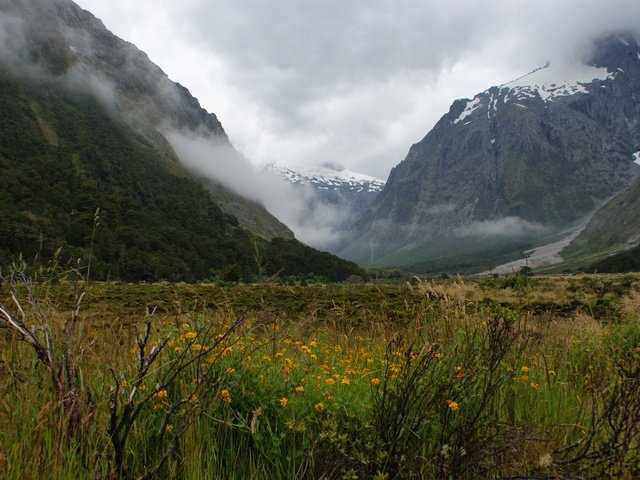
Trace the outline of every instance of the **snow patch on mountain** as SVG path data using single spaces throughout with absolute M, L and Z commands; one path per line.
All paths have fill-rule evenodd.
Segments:
M 595 67 L 585 64 L 548 64 L 535 70 L 512 81 L 487 90 L 477 95 L 472 100 L 466 99 L 465 109 L 450 123 L 467 125 L 471 123 L 473 114 L 478 111 L 484 112 L 484 107 L 489 120 L 497 113 L 500 104 L 512 103 L 520 108 L 528 108 L 528 106 L 520 103 L 528 99 L 539 99 L 545 102 L 555 101 L 559 98 L 579 94 L 587 94 L 594 81 L 601 81 L 613 79 L 617 76 L 626 73 L 618 67 L 613 73 L 606 68 Z
M 559 97 L 574 95 L 580 93 L 588 93 L 588 86 L 597 80 L 614 79 L 615 73 L 609 72 L 607 68 L 600 68 L 584 64 L 578 65 L 565 65 L 561 64 L 555 65 L 548 64 L 512 81 L 501 85 L 499 89 L 508 91 L 504 102 L 515 101 L 538 97 L 546 102 L 555 100 Z
M 453 121 L 455 125 L 469 116 L 480 106 L 481 100 L 481 96 L 477 96 L 472 100 L 468 101 L 466 106 L 462 113 L 460 114 L 458 118 Z
M 634 162 L 639 165 L 640 165 L 640 151 L 637 152 L 633 154 Z
M 301 168 L 294 170 L 286 167 L 269 164 L 265 169 L 282 177 L 290 183 L 295 184 L 310 185 L 323 190 L 348 190 L 356 192 L 362 192 L 364 191 L 374 193 L 380 192 L 384 186 L 385 182 L 381 179 L 346 169 L 338 169 L 326 166 L 318 166 Z

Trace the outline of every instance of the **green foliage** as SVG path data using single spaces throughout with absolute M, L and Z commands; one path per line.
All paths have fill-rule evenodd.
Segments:
M 637 246 L 629 250 L 612 255 L 585 269 L 585 271 L 590 272 L 614 273 L 619 272 L 635 272 L 640 271 L 640 246 Z
M 351 275 L 359 275 L 364 276 L 364 272 L 354 263 L 345 261 L 331 254 L 313 249 L 294 240 L 275 238 L 265 247 L 264 256 L 269 259 L 268 273 L 273 275 L 281 271 L 283 275 L 301 276 L 311 272 L 320 277 L 333 282 L 344 280 Z

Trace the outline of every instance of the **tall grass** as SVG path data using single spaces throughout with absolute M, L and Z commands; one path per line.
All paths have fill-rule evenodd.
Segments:
M 558 314 L 559 299 L 546 310 L 529 310 L 526 290 L 505 303 L 503 285 L 465 283 L 460 279 L 447 285 L 420 282 L 392 288 L 376 287 L 363 299 L 357 297 L 370 285 L 326 288 L 335 301 L 328 306 L 315 290 L 313 301 L 292 310 L 288 302 L 297 302 L 301 287 L 227 287 L 226 300 L 214 306 L 203 295 L 185 300 L 174 294 L 175 307 L 149 317 L 109 312 L 119 307 L 103 299 L 80 309 L 74 341 L 77 385 L 82 399 L 82 421 L 69 431 L 69 410 L 51 380 L 51 374 L 26 343 L 10 327 L 0 330 L 2 365 L 0 373 L 0 477 L 9 479 L 40 478 L 179 478 L 183 479 L 246 478 L 629 478 L 638 477 L 640 422 L 640 327 L 635 306 L 639 289 L 633 284 L 609 295 L 608 307 L 617 310 L 610 320 L 585 307 Z M 31 309 L 43 307 L 54 342 L 64 342 L 64 322 L 74 311 L 67 295 L 51 294 L 23 305 L 25 324 L 37 321 Z M 256 302 L 258 307 L 237 306 L 230 298 L 256 293 L 278 297 Z M 526 287 L 531 292 L 554 281 L 546 278 Z M 113 429 L 114 422 L 129 429 L 125 440 Z M 599 278 L 595 288 L 607 288 L 606 279 Z M 103 298 L 111 286 L 100 285 Z M 114 292 L 128 288 L 113 284 Z

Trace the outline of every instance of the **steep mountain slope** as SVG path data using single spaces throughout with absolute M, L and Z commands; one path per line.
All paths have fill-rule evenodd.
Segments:
M 53 80 L 74 90 L 94 94 L 108 111 L 135 131 L 141 141 L 153 148 L 170 162 L 177 163 L 177 157 L 162 133 L 168 130 L 197 132 L 201 136 L 230 146 L 226 134 L 216 116 L 205 111 L 184 87 L 171 81 L 163 71 L 149 60 L 147 56 L 133 45 L 111 34 L 98 19 L 68 0 L 10 0 L 1 4 L 3 48 L 0 52 L 5 64 L 22 73 L 27 73 L 33 78 Z M 217 202 L 226 212 L 237 216 L 243 225 L 258 234 L 270 238 L 278 236 L 292 238 L 292 232 L 255 202 L 248 202 L 220 183 L 204 181 Z M 239 154 L 236 161 L 242 161 Z
M 328 165 L 305 168 L 299 168 L 295 170 L 285 167 L 270 164 L 265 169 L 277 175 L 293 185 L 312 188 L 316 201 L 339 206 L 349 209 L 353 214 L 358 216 L 364 213 L 385 185 L 384 181 L 374 177 L 346 169 Z
M 577 237 L 568 248 L 563 251 L 563 256 L 569 258 L 619 252 L 640 245 L 640 177 L 627 188 L 618 194 L 597 211 L 581 233 Z
M 240 227 L 237 219 L 221 210 L 206 187 L 181 166 L 173 149 L 163 134 L 165 129 L 197 132 L 201 136 L 231 147 L 217 118 L 203 110 L 187 90 L 171 82 L 143 53 L 109 33 L 100 21 L 68 0 L 11 0 L 0 3 L 0 197 L 0 266 L 22 254 L 28 260 L 38 254 L 42 260 L 53 257 L 60 246 L 63 261 L 91 262 L 92 277 L 128 280 L 197 280 L 223 275 L 231 279 L 249 279 L 258 274 L 314 274 L 336 281 L 362 272 L 356 265 L 316 251 L 292 239 L 269 242 Z
M 594 47 L 588 64 L 577 66 L 547 65 L 513 82 L 489 89 L 468 100 L 458 100 L 421 142 L 412 146 L 405 160 L 393 169 L 384 189 L 355 227 L 350 241 L 340 252 L 349 258 L 374 265 L 404 265 L 423 270 L 454 268 L 467 270 L 482 269 L 514 256 L 537 243 L 554 240 L 553 235 L 581 218 L 630 183 L 637 173 L 631 154 L 640 148 L 640 48 L 634 36 L 614 37 L 599 41 Z

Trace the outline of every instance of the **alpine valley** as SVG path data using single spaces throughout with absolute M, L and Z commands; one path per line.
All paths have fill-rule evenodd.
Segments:
M 274 274 L 311 276 L 340 281 L 353 274 L 363 274 L 357 265 L 317 251 L 295 240 L 291 231 L 257 203 L 191 169 L 181 149 L 187 139 L 194 138 L 210 147 L 207 162 L 222 164 L 221 168 L 240 167 L 245 160 L 235 151 L 216 116 L 204 110 L 186 88 L 174 83 L 141 50 L 110 33 L 98 19 L 69 0 L 3 0 L 0 4 L 0 182 L 0 265 L 5 266 L 21 256 L 30 263 L 33 258 L 91 265 L 91 276 L 96 279 L 149 280 L 249 279 Z
M 558 247 L 553 252 L 553 262 L 561 262 L 563 256 L 575 265 L 586 265 L 609 254 L 631 248 L 640 242 L 638 207 L 640 196 L 640 181 L 634 181 L 640 170 L 637 160 L 640 156 L 640 48 L 636 35 L 620 34 L 602 38 L 594 43 L 586 60 L 569 64 L 549 63 L 515 80 L 479 93 L 472 99 L 457 100 L 429 133 L 410 149 L 404 161 L 393 169 L 384 188 L 353 228 L 339 254 L 368 266 L 397 266 L 420 272 L 483 271 L 544 249 L 545 245 Z

